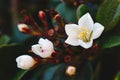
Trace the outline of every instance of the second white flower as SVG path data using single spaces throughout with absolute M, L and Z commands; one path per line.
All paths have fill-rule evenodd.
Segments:
M 43 58 L 47 58 L 51 56 L 51 55 L 54 51 L 53 43 L 47 39 L 39 38 L 41 39 L 37 42 L 39 43 L 32 46 L 32 51 L 37 55 Z

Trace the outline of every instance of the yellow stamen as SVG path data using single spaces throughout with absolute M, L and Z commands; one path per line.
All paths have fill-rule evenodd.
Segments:
M 88 27 L 81 27 L 78 31 L 78 39 L 80 39 L 84 41 L 85 42 L 89 42 L 91 38 L 92 32 Z

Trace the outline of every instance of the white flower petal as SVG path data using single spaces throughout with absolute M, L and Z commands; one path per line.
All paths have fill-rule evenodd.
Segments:
M 67 35 L 73 37 L 71 36 L 76 37 L 78 32 L 79 26 L 75 24 L 68 24 L 66 25 L 65 26 L 65 30 Z
M 93 25 L 94 23 L 92 18 L 89 13 L 87 13 L 81 17 L 78 22 L 79 26 L 82 27 L 88 27 L 91 31 L 93 29 Z
M 46 39 L 40 38 L 38 42 L 42 47 L 44 49 L 49 49 L 53 50 L 53 44 L 50 40 Z
M 40 55 L 42 52 L 42 46 L 38 44 L 34 44 L 36 45 L 32 45 L 32 50 L 35 54 L 40 56 Z
M 73 46 L 78 46 L 79 44 L 79 40 L 76 38 L 75 38 L 68 36 L 67 40 L 64 42 Z
M 79 40 L 79 45 L 82 47 L 87 49 L 91 47 L 93 43 L 93 42 L 92 38 L 90 42 L 84 42 L 81 40 Z
M 27 55 L 24 55 L 20 56 L 16 58 L 17 66 L 18 68 L 25 69 L 29 69 L 33 67 L 36 63 L 36 62 L 31 56 Z
M 104 29 L 104 26 L 98 23 L 95 23 L 94 26 L 93 30 L 93 34 L 92 38 L 95 39 L 99 37 L 102 33 Z

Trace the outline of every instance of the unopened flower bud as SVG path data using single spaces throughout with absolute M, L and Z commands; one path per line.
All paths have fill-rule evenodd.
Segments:
M 54 19 L 57 21 L 60 21 L 61 19 L 61 18 L 60 14 L 56 14 L 58 15 L 55 15 Z
M 76 71 L 76 67 L 72 66 L 68 66 L 66 70 L 66 74 L 70 76 L 71 76 L 75 75 Z
M 39 14 L 38 15 L 40 19 L 45 19 L 46 17 L 46 15 L 44 11 L 39 11 Z
M 37 63 L 36 62 L 31 56 L 27 55 L 24 55 L 20 56 L 16 58 L 17 66 L 18 68 L 25 69 L 29 69 L 33 67 L 35 67 L 33 66 Z
M 30 30 L 28 26 L 25 24 L 18 24 L 18 27 L 19 31 L 20 31 L 24 33 L 28 32 Z
M 72 59 L 70 55 L 68 55 L 64 57 L 64 61 L 67 63 L 69 63 L 71 60 Z
M 54 34 L 54 29 L 50 29 L 49 31 L 48 29 L 48 34 L 49 36 L 53 36 Z

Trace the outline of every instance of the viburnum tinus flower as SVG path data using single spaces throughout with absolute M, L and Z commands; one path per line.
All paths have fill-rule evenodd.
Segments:
M 17 66 L 18 68 L 25 69 L 29 69 L 33 67 L 36 63 L 36 62 L 31 56 L 27 55 L 22 55 L 16 58 Z
M 51 56 L 51 55 L 54 51 L 53 43 L 47 39 L 40 38 L 38 42 L 39 44 L 32 45 L 32 51 L 37 55 L 43 58 L 47 58 Z
M 87 13 L 81 17 L 78 22 L 78 25 L 74 24 L 67 24 L 65 25 L 65 29 L 66 33 L 68 36 L 67 40 L 64 42 L 73 46 L 79 46 L 79 45 L 84 48 L 86 48 L 86 49 L 91 47 L 93 43 L 93 40 L 99 37 L 103 31 L 104 30 L 104 26 L 99 23 L 95 22 L 97 23 L 94 23 L 92 18 L 89 13 Z

